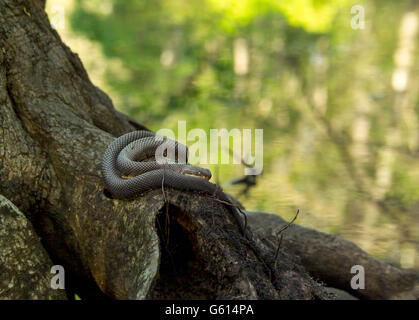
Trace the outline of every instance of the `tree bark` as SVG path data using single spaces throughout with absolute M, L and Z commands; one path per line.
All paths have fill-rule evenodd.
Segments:
M 91 83 L 77 55 L 62 43 L 56 31 L 52 29 L 43 8 L 45 1 L 2 0 L 0 12 L 0 193 L 8 207 L 23 213 L 8 223 L 10 211 L 0 213 L 0 248 L 6 248 L 15 259 L 10 259 L 0 254 L 0 270 L 15 268 L 22 270 L 17 280 L 20 285 L 12 286 L 9 278 L 0 275 L 0 298 L 63 298 L 62 294 L 49 288 L 45 281 L 51 277 L 49 264 L 62 264 L 66 272 L 66 294 L 71 298 L 74 292 L 86 299 L 204 298 L 221 299 L 330 299 L 334 297 L 326 287 L 312 279 L 312 275 L 326 275 L 318 279 L 327 283 L 328 265 L 319 266 L 324 271 L 310 274 L 309 264 L 304 263 L 305 252 L 297 252 L 290 246 L 282 247 L 277 264 L 273 258 L 276 252 L 275 239 L 264 239 L 257 233 L 252 235 L 252 226 L 259 226 L 256 219 L 248 229 L 247 238 L 241 234 L 229 207 L 205 195 L 168 189 L 151 191 L 132 201 L 115 200 L 106 196 L 101 178 L 100 162 L 107 145 L 116 137 L 129 131 L 146 128 L 115 110 L 108 96 Z M 26 250 L 36 250 L 40 266 L 37 276 L 32 279 L 38 286 L 29 283 L 25 274 L 32 272 L 28 265 L 34 259 Z M 397 289 L 410 291 L 414 281 L 409 278 Z M 341 289 L 347 289 L 347 270 L 343 270 Z M 385 295 L 365 295 L 366 298 L 394 297 L 387 290 Z M 358 262 L 344 255 L 339 257 L 349 264 Z M 17 238 L 22 242 L 19 246 L 9 241 Z M 402 271 L 395 268 L 391 272 L 404 275 Z M 40 239 L 41 247 L 33 233 L 32 228 Z M 303 241 L 309 241 L 308 236 L 302 235 Z M 373 259 L 365 254 L 365 260 Z M 18 248 L 27 248 L 24 253 Z
M 20 299 L 66 299 L 65 293 L 60 290 L 51 290 L 51 283 L 50 274 L 52 263 L 47 253 L 43 247 L 32 226 L 21 212 L 9 201 L 0 194 L 0 242 L 1 246 L 0 255 L 0 299 L 9 299 L 13 300 Z
M 373 258 L 354 244 L 341 238 L 299 226 L 294 224 L 283 237 L 282 245 L 284 250 L 300 257 L 302 264 L 310 275 L 329 286 L 342 289 L 361 299 L 417 299 L 419 295 L 416 272 L 409 270 L 402 270 Z M 248 212 L 249 223 L 260 237 L 274 244 L 278 231 L 288 223 L 276 215 L 264 213 Z M 350 272 L 354 265 L 363 266 L 365 273 L 365 290 L 354 290 L 351 286 L 351 278 L 355 275 Z

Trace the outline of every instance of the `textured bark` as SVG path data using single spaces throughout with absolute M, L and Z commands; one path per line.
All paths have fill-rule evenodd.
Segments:
M 13 300 L 20 299 L 66 299 L 65 291 L 58 289 L 55 290 L 51 288 L 51 280 L 54 275 L 50 273 L 53 265 L 47 253 L 43 247 L 33 228 L 24 215 L 7 199 L 0 194 L 0 243 L 1 247 L 0 254 L 0 299 L 9 299 Z
M 370 299 L 419 299 L 419 283 L 417 274 L 412 270 L 402 270 L 373 258 L 354 244 L 341 238 L 296 225 L 293 225 L 283 237 L 282 246 L 283 250 L 299 256 L 302 264 L 312 277 L 330 286 L 344 290 L 359 298 Z M 288 223 L 278 216 L 272 214 L 253 212 L 248 212 L 249 223 L 258 235 L 273 243 L 277 240 L 277 232 Z M 350 285 L 353 275 L 350 271 L 353 265 L 363 266 L 365 271 L 365 289 L 353 290 Z
M 246 238 L 241 235 L 229 207 L 205 195 L 169 190 L 153 190 L 132 201 L 114 200 L 105 194 L 100 172 L 101 155 L 113 138 L 127 132 L 144 127 L 115 110 L 109 98 L 91 83 L 78 57 L 65 46 L 50 25 L 43 9 L 44 1 L 2 0 L 0 14 L 0 192 L 23 213 L 36 232 L 53 263 L 64 265 L 67 277 L 68 293 L 76 292 L 83 298 L 141 299 L 145 298 L 306 299 L 327 299 L 331 297 L 328 290 L 312 279 L 301 264 L 299 257 L 290 250 L 281 250 L 278 264 L 274 264 L 275 248 L 274 243 L 250 236 Z M 0 234 L 31 240 L 30 228 L 23 227 L 16 231 L 5 223 Z M 39 289 L 31 297 L 44 297 L 43 291 Z M 26 220 L 22 218 L 15 222 L 24 225 Z M 23 271 L 27 261 L 22 260 Z M 6 240 L 2 238 L 2 249 Z

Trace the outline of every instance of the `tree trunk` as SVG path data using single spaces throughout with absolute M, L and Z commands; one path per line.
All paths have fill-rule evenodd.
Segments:
M 66 293 L 71 299 L 74 292 L 83 298 L 142 299 L 146 298 L 279 299 L 328 299 L 334 297 L 326 287 L 310 277 L 315 276 L 324 283 L 348 290 L 349 266 L 359 264 L 356 256 L 341 251 L 342 268 L 329 273 L 330 265 L 317 265 L 314 272 L 305 256 L 322 255 L 322 252 L 298 251 L 285 240 L 276 264 L 276 237 L 263 238 L 259 232 L 252 234 L 252 226 L 268 228 L 266 216 L 250 216 L 247 237 L 241 234 L 229 207 L 208 196 L 170 189 L 150 191 L 132 201 L 115 200 L 106 196 L 101 177 L 100 164 L 104 150 L 114 138 L 129 131 L 146 128 L 115 110 L 108 96 L 91 83 L 78 57 L 65 46 L 50 25 L 44 10 L 44 1 L 3 0 L 0 9 L 0 195 L 0 272 L 0 299 L 46 298 L 55 299 L 64 298 L 62 291 L 50 289 L 52 263 L 63 265 L 66 273 Z M 379 280 L 386 282 L 386 290 L 371 290 L 364 294 L 351 293 L 362 298 L 391 298 L 402 292 L 413 293 L 414 274 L 378 263 L 390 271 Z M 302 232 L 298 243 L 309 243 L 311 235 Z M 319 240 L 326 248 L 328 242 L 337 243 L 332 236 Z M 364 253 L 362 263 L 367 264 L 376 261 Z M 396 273 L 398 282 L 392 285 Z M 21 271 L 10 277 L 16 269 Z

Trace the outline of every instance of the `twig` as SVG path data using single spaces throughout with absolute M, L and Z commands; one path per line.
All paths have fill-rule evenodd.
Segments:
M 168 199 L 167 201 L 166 195 L 164 189 L 165 173 L 165 167 L 164 165 L 163 171 L 162 186 L 162 191 L 165 202 L 167 205 Z
M 279 230 L 276 235 L 278 237 L 279 235 L 279 239 L 277 248 L 274 260 L 275 262 L 274 261 L 275 270 L 277 266 L 277 262 L 279 255 L 280 248 L 282 241 L 283 237 L 282 232 L 283 232 L 290 227 L 297 218 L 300 211 L 300 210 L 298 207 L 296 214 L 293 219 Z
M 279 240 L 275 256 L 274 261 L 274 266 L 276 270 L 277 266 L 278 258 L 280 249 L 282 242 L 283 236 L 281 233 Z
M 166 221 L 165 231 L 166 239 L 166 249 L 167 249 L 169 245 L 170 229 L 170 221 L 168 209 L 169 209 L 169 203 L 164 189 L 165 175 L 165 169 L 166 171 L 165 165 L 163 169 L 162 186 L 162 191 L 165 203 L 166 213 L 166 217 L 165 215 Z
M 297 218 L 300 211 L 299 207 L 297 210 L 297 212 L 293 219 L 283 227 L 277 232 L 277 236 L 284 231 L 290 227 L 291 225 L 296 219 Z

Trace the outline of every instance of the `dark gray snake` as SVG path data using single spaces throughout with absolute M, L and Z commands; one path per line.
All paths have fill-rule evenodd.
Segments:
M 214 196 L 220 200 L 230 203 L 230 201 L 220 187 L 208 181 L 211 177 L 211 172 L 206 169 L 189 165 L 185 163 L 175 163 L 176 159 L 171 158 L 172 163 L 159 164 L 155 161 L 140 161 L 148 158 L 152 158 L 155 154 L 157 148 L 164 143 L 169 147 L 176 146 L 179 153 L 183 150 L 186 154 L 185 160 L 187 161 L 187 147 L 179 143 L 169 139 L 165 139 L 148 131 L 134 131 L 121 136 L 113 141 L 108 147 L 104 154 L 102 164 L 102 174 L 104 183 L 107 190 L 115 197 L 121 199 L 132 198 L 152 189 L 162 188 L 164 186 L 182 190 L 198 191 Z
M 134 131 L 118 137 L 110 144 L 104 154 L 102 162 L 102 175 L 106 189 L 115 197 L 121 199 L 133 198 L 147 191 L 165 186 L 181 190 L 202 192 L 214 197 L 227 205 L 246 240 L 260 261 L 264 261 L 264 257 L 252 238 L 246 231 L 246 215 L 244 225 L 239 214 L 239 209 L 232 205 L 230 200 L 219 186 L 208 181 L 211 177 L 211 172 L 203 168 L 187 165 L 187 147 L 172 140 L 162 138 L 149 131 Z M 172 163 L 159 164 L 155 161 L 140 161 L 155 157 L 157 147 L 163 144 L 169 147 L 177 146 L 178 152 L 185 152 L 185 163 L 175 162 L 175 157 L 168 156 Z M 272 274 L 277 275 L 277 270 L 265 264 Z

